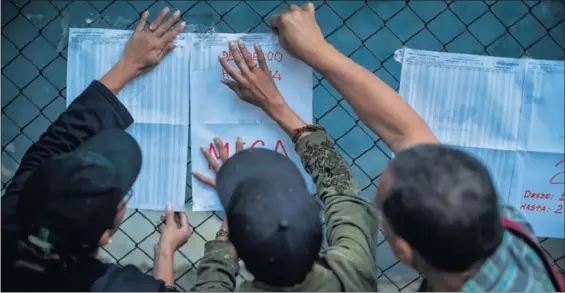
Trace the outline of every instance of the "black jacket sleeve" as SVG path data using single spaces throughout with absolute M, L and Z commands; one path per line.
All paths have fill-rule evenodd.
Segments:
M 103 130 L 117 128 L 125 129 L 133 123 L 133 118 L 124 106 L 111 91 L 98 81 L 93 81 L 72 103 L 26 152 L 22 159 L 21 163 L 5 193 L 1 200 L 1 209 L 2 229 L 14 230 L 17 223 L 16 216 L 16 204 L 20 193 L 27 179 L 38 167 L 45 160 L 55 155 L 73 151 L 85 140 Z

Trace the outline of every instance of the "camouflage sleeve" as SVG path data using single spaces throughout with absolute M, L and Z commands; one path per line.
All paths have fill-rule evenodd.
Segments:
M 236 284 L 236 277 L 239 272 L 239 265 L 237 259 L 235 256 L 235 250 L 230 242 L 226 241 L 213 240 L 206 243 L 204 255 L 197 270 L 197 276 L 194 286 L 189 290 L 193 292 L 197 291 L 218 292 L 231 292 L 235 290 Z
M 360 196 L 350 168 L 334 148 L 323 131 L 317 131 L 300 139 L 296 145 L 296 150 L 300 157 L 305 169 L 312 177 L 317 187 L 317 194 L 325 206 L 325 214 L 327 233 L 327 238 L 329 246 L 322 254 L 332 271 L 338 276 L 346 291 L 376 291 L 376 279 L 377 275 L 375 258 L 376 242 L 376 236 L 379 228 L 376 213 L 372 204 Z

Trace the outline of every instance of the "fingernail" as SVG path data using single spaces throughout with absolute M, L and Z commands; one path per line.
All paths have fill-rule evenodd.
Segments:
M 167 7 L 166 7 L 162 10 L 166 13 L 168 13 L 170 9 Z
M 143 14 L 143 16 L 148 16 L 149 15 L 149 11 L 144 11 Z
M 238 43 L 240 45 L 244 45 L 243 41 L 241 40 L 239 40 Z
M 229 45 L 230 47 L 234 45 L 233 44 L 231 41 L 228 43 L 228 47 Z
M 151 25 L 149 28 L 149 31 L 152 31 L 153 29 L 153 27 Z
M 224 57 L 221 55 L 219 55 L 218 58 L 220 60 Z
M 174 14 L 175 16 L 179 16 L 180 14 L 180 10 L 176 10 Z
M 212 140 L 214 140 L 214 142 L 219 143 L 220 142 L 220 138 L 216 137 Z
M 172 211 L 172 205 L 168 204 L 166 208 L 168 212 L 169 211 Z
M 112 239 L 109 239 L 108 242 L 108 244 L 111 244 L 112 243 Z

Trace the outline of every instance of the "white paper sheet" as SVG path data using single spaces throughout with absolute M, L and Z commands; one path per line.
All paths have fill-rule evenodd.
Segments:
M 290 138 L 280 129 L 278 125 L 258 108 L 240 100 L 231 90 L 219 81 L 227 77 L 218 61 L 220 54 L 229 58 L 228 42 L 242 39 L 251 52 L 254 42 L 258 42 L 262 47 L 276 84 L 289 105 L 298 115 L 308 123 L 312 123 L 312 69 L 298 60 L 293 58 L 278 45 L 278 40 L 270 34 L 203 34 L 194 36 L 193 57 L 191 64 L 191 147 L 192 169 L 210 176 L 214 175 L 200 151 L 200 147 L 206 147 L 214 153 L 215 149 L 211 144 L 213 137 L 221 137 L 226 144 L 230 156 L 234 154 L 237 135 L 246 142 L 246 147 L 262 147 L 272 149 L 288 155 L 300 168 L 312 191 L 313 185 L 311 179 L 303 169 Z M 192 183 L 194 211 L 220 211 L 222 207 L 215 191 L 193 177 Z
M 177 48 L 162 60 L 161 64 L 150 72 L 131 81 L 117 96 L 134 118 L 136 122 L 126 130 L 138 141 L 142 151 L 143 157 L 141 173 L 133 187 L 134 194 L 127 207 L 156 210 L 164 210 L 167 204 L 172 204 L 177 211 L 183 211 L 185 197 L 189 131 L 189 91 L 191 39 L 189 34 L 180 34 L 175 41 Z M 95 79 L 100 79 L 121 57 L 126 43 L 132 31 L 101 29 L 86 29 L 70 28 L 67 70 L 67 106 Z
M 552 61 L 504 58 L 403 49 L 400 95 L 420 114 L 443 143 L 462 148 L 482 160 L 489 169 L 501 197 L 522 212 L 532 224 L 537 236 L 564 238 L 563 191 L 565 180 L 563 175 L 564 165 L 564 114 L 563 61 Z

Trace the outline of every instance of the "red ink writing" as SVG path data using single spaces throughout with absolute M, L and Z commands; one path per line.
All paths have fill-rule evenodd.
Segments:
M 278 81 L 282 80 L 282 77 L 279 71 L 277 70 L 270 70 L 271 75 L 272 77 L 275 81 L 278 80 Z M 222 74 L 221 72 L 222 78 L 222 80 L 226 80 L 226 79 L 230 80 L 234 80 L 224 68 L 222 68 Z M 238 73 L 242 74 L 241 73 L 240 70 Z
M 288 154 L 285 146 L 282 140 L 278 139 L 275 143 L 273 150 L 282 154 L 283 154 L 288 157 Z M 209 148 L 208 150 L 210 154 L 212 154 L 215 159 L 218 160 L 220 159 L 220 155 L 219 150 L 216 149 L 213 143 L 210 143 Z M 264 147 L 267 145 L 263 140 L 259 139 L 256 139 L 258 140 L 254 140 L 250 145 L 250 148 L 260 147 Z M 230 156 L 230 142 L 225 142 L 224 147 L 225 151 L 228 157 Z M 209 165 L 208 168 L 211 169 L 211 165 Z
M 552 195 L 549 193 L 534 193 L 529 190 L 526 190 L 524 194 L 524 198 L 544 199 L 551 199 Z
M 565 174 L 565 170 L 560 172 L 559 172 L 552 176 L 550 179 L 549 183 L 552 184 L 557 184 L 561 185 L 565 184 L 565 179 L 561 179 L 561 181 L 557 181 L 556 177 L 557 178 L 560 174 L 561 175 Z M 565 160 L 560 160 L 562 161 L 557 162 L 555 166 L 556 167 L 557 167 L 565 162 Z
M 280 152 L 279 149 L 280 148 L 284 154 L 284 155 L 288 157 L 288 154 L 285 147 L 284 146 L 284 145 L 281 140 L 277 140 L 274 151 L 276 152 Z
M 557 214 L 562 214 L 563 212 L 563 205 L 558 205 L 557 211 L 556 209 L 554 213 Z
M 546 212 L 547 210 L 546 206 L 545 205 L 527 204 L 526 205 L 525 203 L 520 206 L 520 210 L 536 211 L 541 212 Z
M 264 148 L 265 144 L 262 140 L 256 140 L 251 146 L 251 148 L 254 148 L 256 145 L 260 143 L 261 145 L 262 146 L 263 146 Z
M 273 61 L 282 62 L 283 58 L 283 56 L 281 52 L 266 51 L 264 54 L 266 61 Z M 230 51 L 222 51 L 222 56 L 228 60 L 234 60 L 233 56 Z M 253 52 L 252 55 L 253 60 L 258 60 L 258 54 L 255 52 Z

